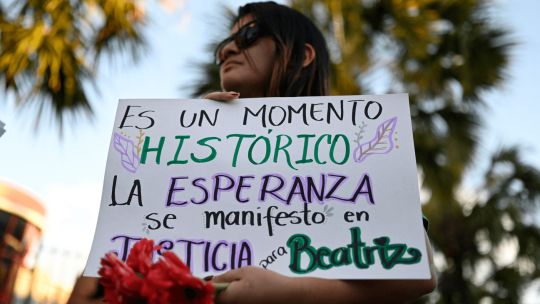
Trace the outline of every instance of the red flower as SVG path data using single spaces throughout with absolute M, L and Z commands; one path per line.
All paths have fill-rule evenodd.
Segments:
M 143 279 L 137 275 L 138 274 L 129 267 L 113 253 L 107 253 L 104 258 L 101 259 L 101 267 L 98 273 L 101 277 L 100 283 L 104 286 L 105 293 L 104 298 L 107 303 L 115 304 L 134 303 L 144 303 L 144 299 L 140 296 L 140 290 L 143 285 Z
M 142 290 L 142 294 L 147 300 L 149 304 L 191 303 L 196 304 L 213 304 L 214 288 L 211 283 L 207 283 L 196 277 L 191 274 L 188 267 L 171 251 L 164 252 L 160 260 L 152 266 L 146 276 Z
M 161 246 L 154 246 L 153 240 L 143 239 L 134 244 L 130 252 L 127 259 L 126 264 L 139 274 L 146 275 L 152 264 L 153 251 L 159 249 Z
M 213 304 L 214 292 L 214 286 L 209 282 L 205 282 L 192 275 L 188 267 L 171 251 L 164 252 L 158 262 L 152 263 L 153 251 L 161 247 L 155 246 L 152 240 L 143 239 L 135 244 L 130 252 L 126 264 L 113 253 L 109 253 L 102 258 L 99 273 L 105 292 L 104 300 L 108 303 L 115 304 L 133 304 L 137 303 L 152 304 L 190 303 L 197 304 Z

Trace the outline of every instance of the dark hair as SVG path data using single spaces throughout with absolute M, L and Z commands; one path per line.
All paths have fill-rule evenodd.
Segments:
M 265 2 L 248 3 L 238 9 L 238 16 L 233 20 L 236 24 L 241 18 L 247 15 L 252 15 L 259 25 L 263 27 L 274 39 L 276 43 L 277 63 L 274 67 L 270 80 L 266 88 L 265 96 L 289 97 L 300 96 L 321 96 L 328 95 L 329 89 L 329 57 L 326 42 L 322 34 L 309 18 L 292 8 L 269 1 Z M 314 48 L 316 54 L 313 62 L 304 68 L 305 46 L 306 42 Z

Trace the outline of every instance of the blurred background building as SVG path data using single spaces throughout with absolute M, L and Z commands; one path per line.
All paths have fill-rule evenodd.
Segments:
M 46 214 L 44 205 L 30 194 L 16 186 L 5 182 L 0 182 L 0 303 L 65 303 L 69 293 L 70 286 L 66 286 L 51 277 L 49 272 L 37 267 L 38 256 L 43 252 L 41 244 Z
M 13 185 L 2 182 L 0 182 L 0 234 L 1 238 L 0 247 L 0 303 L 9 303 L 14 297 L 15 290 L 20 295 L 28 294 L 30 289 L 29 281 L 31 281 L 34 273 L 37 255 L 44 224 L 45 216 L 45 209 L 43 204 L 29 194 Z

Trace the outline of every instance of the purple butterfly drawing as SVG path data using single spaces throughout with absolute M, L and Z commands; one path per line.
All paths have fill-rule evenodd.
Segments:
M 368 157 L 372 155 L 381 154 L 386 154 L 393 150 L 394 146 L 393 134 L 394 134 L 397 123 L 397 117 L 393 117 L 381 123 L 377 128 L 375 136 L 367 142 L 361 144 L 359 143 L 357 147 L 354 151 L 352 156 L 355 162 L 360 163 L 364 161 Z
M 115 150 L 120 153 L 121 157 L 121 163 L 124 168 L 128 171 L 132 173 L 136 172 L 140 164 L 140 160 L 133 142 L 125 137 L 115 132 L 114 134 L 113 143 Z

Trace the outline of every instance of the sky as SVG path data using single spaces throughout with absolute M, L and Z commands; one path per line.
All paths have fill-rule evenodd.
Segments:
M 189 98 L 189 90 L 184 87 L 197 81 L 197 76 L 193 63 L 211 59 L 210 54 L 206 50 L 207 43 L 225 32 L 219 26 L 223 26 L 222 5 L 235 7 L 247 1 L 218 1 L 164 0 L 159 6 L 146 1 L 148 14 L 153 19 L 146 31 L 150 49 L 136 64 L 120 56 L 114 60 L 104 60 L 96 71 L 98 92 L 90 90 L 92 103 L 95 112 L 92 120 L 80 118 L 66 125 L 64 136 L 60 138 L 55 123 L 42 123 L 37 131 L 33 123 L 35 112 L 18 109 L 15 105 L 12 96 L 0 96 L 0 120 L 5 123 L 6 132 L 0 139 L 0 180 L 17 186 L 29 192 L 45 204 L 48 212 L 44 239 L 42 259 L 47 260 L 47 255 L 61 256 L 72 265 L 73 273 L 66 276 L 74 276 L 82 270 L 90 247 L 97 218 L 109 144 L 118 99 L 137 98 Z M 486 127 L 482 134 L 482 142 L 478 160 L 479 167 L 486 166 L 489 153 L 507 145 L 519 145 L 525 149 L 524 159 L 540 168 L 540 141 L 535 128 L 540 112 L 540 93 L 536 76 L 540 68 L 540 35 L 538 35 L 540 2 L 535 0 L 507 1 L 499 0 L 495 2 L 494 14 L 498 23 L 510 29 L 517 44 L 513 51 L 507 80 L 502 87 L 484 95 L 487 105 L 484 117 Z M 47 263 L 55 276 L 66 277 L 65 271 L 58 268 L 55 263 Z

